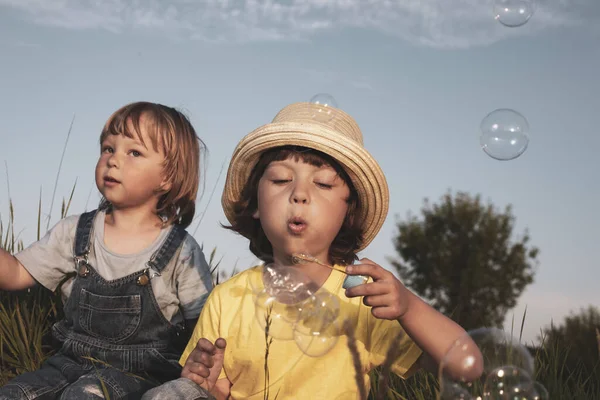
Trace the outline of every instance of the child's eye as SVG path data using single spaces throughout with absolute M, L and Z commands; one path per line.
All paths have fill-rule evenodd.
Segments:
M 109 146 L 106 146 L 102 147 L 102 153 L 113 153 L 113 149 Z
M 276 185 L 282 185 L 291 181 L 288 179 L 274 179 L 270 181 Z
M 129 153 L 134 157 L 140 157 L 142 155 L 139 151 L 135 150 L 133 150 Z
M 319 182 L 315 182 L 315 184 L 319 187 L 326 189 L 330 189 L 334 186 L 332 184 L 328 184 Z

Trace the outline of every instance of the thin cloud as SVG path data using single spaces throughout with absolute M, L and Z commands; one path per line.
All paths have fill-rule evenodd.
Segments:
M 37 24 L 77 30 L 100 29 L 115 33 L 130 31 L 144 31 L 169 35 L 176 38 L 201 40 L 213 42 L 298 41 L 314 39 L 318 35 L 343 29 L 363 29 L 379 31 L 415 45 L 439 48 L 462 48 L 487 45 L 511 36 L 532 34 L 550 28 L 587 26 L 592 29 L 600 23 L 600 3 L 596 0 L 552 0 L 540 1 L 531 20 L 521 28 L 506 28 L 493 19 L 493 0 L 238 0 L 173 0 L 168 3 L 157 0 L 34 0 L 0 0 L 0 8 L 16 10 L 27 20 Z

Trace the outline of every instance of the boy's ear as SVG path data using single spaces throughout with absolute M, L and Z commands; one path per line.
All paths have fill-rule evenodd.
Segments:
M 259 213 L 258 208 L 252 215 L 253 218 L 255 219 L 259 219 Z

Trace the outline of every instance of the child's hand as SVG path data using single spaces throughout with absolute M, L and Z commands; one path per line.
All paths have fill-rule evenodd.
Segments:
M 186 361 L 181 374 L 182 377 L 190 379 L 208 391 L 212 390 L 222 370 L 226 341 L 222 338 L 217 339 L 214 345 L 207 339 L 201 338 L 198 342 Z
M 389 271 L 367 258 L 362 258 L 359 264 L 347 266 L 345 271 L 350 275 L 359 275 L 370 276 L 373 280 L 373 282 L 360 285 L 347 289 L 346 294 L 347 297 L 353 297 L 364 296 L 363 303 L 368 306 L 372 307 L 371 312 L 376 318 L 394 320 L 400 319 L 407 311 L 410 297 L 408 289 Z

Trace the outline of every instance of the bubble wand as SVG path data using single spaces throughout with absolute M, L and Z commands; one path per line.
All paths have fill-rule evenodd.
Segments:
M 335 265 L 333 266 L 328 264 L 321 261 L 315 257 L 302 253 L 296 253 L 292 255 L 292 262 L 295 264 L 299 264 L 303 262 L 313 263 L 347 274 L 343 284 L 343 288 L 346 289 L 360 285 L 365 283 L 368 281 L 368 277 L 360 275 L 349 275 L 343 267 Z

